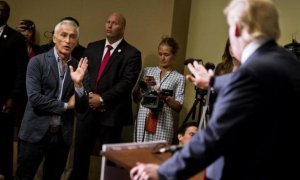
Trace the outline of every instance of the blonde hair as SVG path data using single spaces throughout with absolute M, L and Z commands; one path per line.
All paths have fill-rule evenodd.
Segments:
M 241 32 L 244 32 L 245 38 L 250 39 L 265 39 L 269 38 L 277 40 L 280 37 L 279 18 L 278 12 L 274 4 L 271 0 L 232 0 L 229 4 L 224 10 L 224 14 L 228 17 L 226 18 L 233 20 L 241 28 Z

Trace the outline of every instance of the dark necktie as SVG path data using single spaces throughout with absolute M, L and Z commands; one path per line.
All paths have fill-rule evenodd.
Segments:
M 105 46 L 107 47 L 107 49 L 106 53 L 103 58 L 102 62 L 100 66 L 100 68 L 98 72 L 97 81 L 97 85 L 98 83 L 98 82 L 102 74 L 105 67 L 106 66 L 111 55 L 110 53 L 111 49 L 112 49 L 114 48 L 110 45 Z

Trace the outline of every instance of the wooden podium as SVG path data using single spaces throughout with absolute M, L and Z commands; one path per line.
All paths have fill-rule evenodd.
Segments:
M 102 146 L 102 153 L 101 180 L 125 180 L 130 179 L 129 174 L 130 169 L 136 165 L 136 162 L 149 163 L 160 164 L 173 155 L 171 153 L 157 154 L 153 153 L 159 149 L 159 148 L 167 146 L 167 143 L 164 141 L 152 141 L 154 142 L 134 143 L 107 144 Z M 203 180 L 203 173 L 199 173 L 190 179 L 192 180 Z M 113 162 L 116 165 L 110 165 L 109 161 Z

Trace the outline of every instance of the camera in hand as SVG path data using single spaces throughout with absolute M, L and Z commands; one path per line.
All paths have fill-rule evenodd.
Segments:
M 145 92 L 142 98 L 141 104 L 145 107 L 150 109 L 153 110 L 159 110 L 162 104 L 162 103 L 160 100 L 160 96 L 173 96 L 173 90 L 163 89 L 158 93 L 157 91 L 149 90 L 146 83 L 143 81 L 139 81 L 139 87 Z
M 159 102 L 158 93 L 155 91 L 150 91 L 148 88 L 147 84 L 143 81 L 139 81 L 138 86 L 139 84 L 139 86 L 145 93 L 143 95 L 141 103 L 144 107 L 149 108 L 158 108 L 159 104 Z
M 173 90 L 166 89 L 162 89 L 160 93 L 161 96 L 173 96 Z
M 158 109 L 159 107 L 159 96 L 157 92 L 155 91 L 148 91 L 150 92 L 146 92 L 143 96 L 141 103 L 144 107 L 151 109 Z

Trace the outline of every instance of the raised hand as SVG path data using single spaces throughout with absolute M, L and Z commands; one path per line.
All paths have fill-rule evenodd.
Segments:
M 81 58 L 78 64 L 76 71 L 73 70 L 75 69 L 71 66 L 69 66 L 70 70 L 70 74 L 71 78 L 73 81 L 75 86 L 80 87 L 82 87 L 82 81 L 87 70 L 88 64 L 88 60 L 85 56 L 84 58 Z
M 206 89 L 208 88 L 210 79 L 213 75 L 213 71 L 211 70 L 207 71 L 205 67 L 201 64 L 200 64 L 196 61 L 194 61 L 193 64 L 190 63 L 187 65 L 189 69 L 192 74 L 193 75 L 188 75 L 187 74 L 186 79 L 191 82 L 196 86 L 202 89 Z

